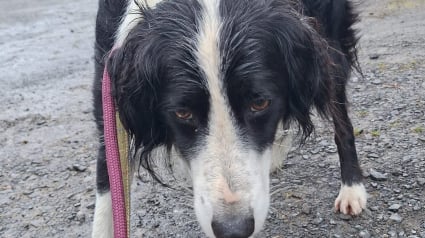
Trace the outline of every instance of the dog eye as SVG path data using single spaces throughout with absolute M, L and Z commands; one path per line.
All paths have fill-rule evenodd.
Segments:
M 175 111 L 175 114 L 177 118 L 185 120 L 189 120 L 192 119 L 193 115 L 191 111 L 183 109 L 177 111 Z
M 252 102 L 250 106 L 250 110 L 253 112 L 259 112 L 264 110 L 270 106 L 271 100 L 261 99 L 257 99 Z

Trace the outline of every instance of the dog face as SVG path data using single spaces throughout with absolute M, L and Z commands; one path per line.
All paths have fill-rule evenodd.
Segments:
M 247 237 L 260 230 L 266 218 L 269 202 L 269 172 L 271 160 L 271 149 L 279 122 L 288 123 L 292 120 L 297 121 L 304 135 L 308 135 L 313 128 L 310 117 L 310 108 L 315 105 L 320 113 L 326 114 L 332 85 L 329 79 L 330 63 L 325 44 L 317 33 L 288 1 L 209 1 L 194 1 L 178 0 L 159 3 L 154 9 L 140 9 L 143 20 L 132 29 L 122 46 L 114 51 L 107 65 L 113 82 L 113 89 L 121 119 L 125 127 L 134 136 L 137 146 L 142 148 L 142 163 L 150 171 L 154 173 L 149 166 L 153 159 L 148 155 L 157 146 L 175 147 L 190 168 L 194 191 L 195 210 L 199 221 L 206 234 L 211 237 Z

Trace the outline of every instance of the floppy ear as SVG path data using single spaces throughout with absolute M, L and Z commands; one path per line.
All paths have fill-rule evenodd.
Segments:
M 139 36 L 135 34 L 129 36 L 127 40 L 122 47 L 114 50 L 111 55 L 108 62 L 108 71 L 110 75 L 112 83 L 112 92 L 115 99 L 120 118 L 125 128 L 129 133 L 135 139 L 136 147 L 142 146 L 145 152 L 149 152 L 154 148 L 165 143 L 166 131 L 160 119 L 160 114 L 158 111 L 158 106 L 160 82 L 160 61 L 153 52 L 155 52 L 151 45 Z
M 330 57 L 327 44 L 316 31 L 308 24 L 302 20 L 294 18 L 290 19 L 286 16 L 285 19 L 281 19 L 278 24 L 280 25 L 275 32 L 275 43 L 276 51 L 280 56 L 280 64 L 282 68 L 284 77 L 286 92 L 286 100 L 283 118 L 284 122 L 293 120 L 297 122 L 302 132 L 303 139 L 310 135 L 314 128 L 311 118 L 311 111 L 314 106 L 320 115 L 327 118 L 329 114 L 333 95 L 333 85 L 332 76 L 333 64 Z

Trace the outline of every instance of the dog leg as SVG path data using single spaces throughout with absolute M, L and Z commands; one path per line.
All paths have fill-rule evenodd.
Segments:
M 114 234 L 113 228 L 112 205 L 111 195 L 110 191 L 103 193 L 96 193 L 96 204 L 94 218 L 92 236 L 92 238 L 113 238 Z
M 338 149 L 341 171 L 341 188 L 338 196 L 335 202 L 335 209 L 345 214 L 356 215 L 360 214 L 362 210 L 366 208 L 367 194 L 362 182 L 362 176 L 360 167 L 358 161 L 355 144 L 355 139 L 351 122 L 347 112 L 346 106 L 347 102 L 345 91 L 345 87 L 343 85 L 339 85 L 337 92 L 337 97 L 336 110 L 333 114 L 333 118 L 335 129 L 335 141 Z
M 94 217 L 92 236 L 94 238 L 113 238 L 113 226 L 112 207 L 112 203 L 110 190 L 109 177 L 107 169 L 106 159 L 105 152 L 105 146 L 101 141 L 101 145 L 99 149 L 97 163 L 97 176 L 96 180 L 97 186 L 96 201 Z

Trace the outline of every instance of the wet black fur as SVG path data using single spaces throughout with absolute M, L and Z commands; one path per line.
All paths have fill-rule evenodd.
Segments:
M 96 121 L 97 127 L 99 134 L 99 144 L 100 144 L 98 152 L 97 169 L 97 189 L 99 193 L 109 191 L 109 177 L 107 172 L 107 168 L 105 156 L 105 149 L 103 137 L 103 119 L 101 86 L 106 56 L 113 46 L 115 40 L 114 37 L 115 32 L 119 26 L 120 20 L 125 11 L 126 3 L 122 0 L 118 1 L 114 0 L 99 0 L 98 4 L 99 4 L 96 21 L 94 52 L 95 72 L 93 87 L 94 116 Z
M 229 102 L 240 129 L 240 136 L 260 152 L 272 143 L 278 121 L 288 124 L 293 121 L 298 124 L 304 140 L 315 129 L 311 119 L 311 110 L 315 107 L 321 116 L 334 120 L 335 128 L 335 139 L 340 157 L 343 183 L 349 185 L 360 181 L 361 175 L 357 160 L 352 126 L 347 114 L 347 102 L 345 87 L 352 68 L 358 68 L 355 44 L 357 40 L 352 25 L 358 20 L 349 0 L 305 0 L 301 2 L 286 0 L 230 0 L 221 2 L 220 13 L 224 21 L 222 30 L 220 50 L 222 57 L 221 70 L 224 74 L 224 84 Z M 113 93 L 122 122 L 135 140 L 136 146 L 142 149 L 140 160 L 142 165 L 155 176 L 152 164 L 156 158 L 150 158 L 150 151 L 159 146 L 166 146 L 169 150 L 173 144 L 188 161 L 194 153 L 193 148 L 203 143 L 203 138 L 208 132 L 209 95 L 205 86 L 203 73 L 198 67 L 194 53 L 196 46 L 194 39 L 198 29 L 198 20 L 202 10 L 197 0 L 172 0 L 162 2 L 154 9 L 140 9 L 140 15 L 143 19 L 130 33 L 122 47 L 114 51 L 107 64 L 113 83 Z M 112 38 L 117 26 L 117 17 L 123 13 L 122 3 L 115 9 L 101 0 L 98 16 L 96 40 L 95 114 L 99 130 L 103 133 L 103 126 L 99 88 L 104 65 L 102 60 L 112 47 Z M 103 145 L 99 151 L 98 174 L 98 188 L 108 190 Z M 272 102 L 268 110 L 255 114 L 246 109 L 251 101 L 259 99 L 268 99 Z M 174 112 L 180 109 L 191 109 L 195 115 L 192 120 L 184 121 L 176 119 Z

